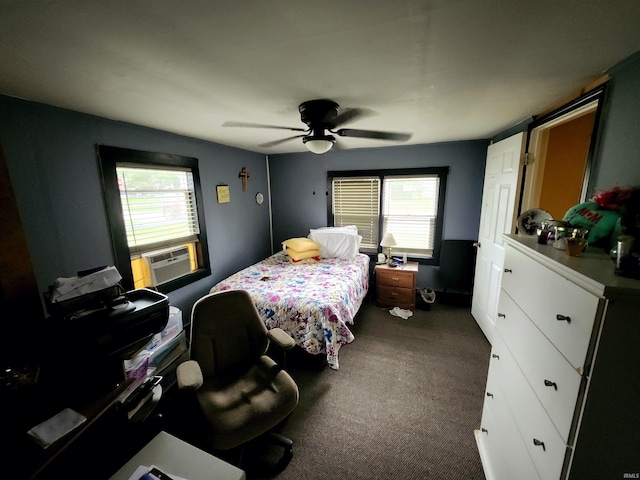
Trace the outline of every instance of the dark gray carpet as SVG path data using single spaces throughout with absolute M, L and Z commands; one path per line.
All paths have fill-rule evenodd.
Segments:
M 323 362 L 300 351 L 289 352 L 287 368 L 300 388 L 300 402 L 281 432 L 294 440 L 294 456 L 287 468 L 273 478 L 280 480 L 341 478 L 350 479 L 485 479 L 472 430 L 479 429 L 490 347 L 471 315 L 468 307 L 434 304 L 429 312 L 418 310 L 407 320 L 390 315 L 388 310 L 364 304 L 352 329 L 356 340 L 339 351 L 340 369 L 334 372 Z

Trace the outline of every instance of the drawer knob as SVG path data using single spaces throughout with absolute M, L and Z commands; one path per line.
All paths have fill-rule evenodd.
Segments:
M 505 268 L 504 271 L 504 273 L 512 273 L 512 269 Z
M 548 387 L 553 387 L 557 392 L 557 385 L 556 383 L 546 379 L 544 381 L 544 385 Z
M 568 316 L 562 315 L 557 313 L 556 318 L 559 321 L 566 321 L 567 323 L 571 323 L 571 318 Z
M 399 281 L 399 277 L 392 277 L 392 280 L 397 282 Z
M 489 392 L 486 392 L 486 396 L 492 398 L 493 398 L 493 394 Z
M 547 451 L 546 450 L 544 442 L 534 438 L 533 441 L 534 445 L 537 446 L 541 446 L 543 450 L 543 451 Z
M 492 353 L 492 358 L 495 358 L 499 360 L 500 356 L 499 358 L 499 355 L 494 353 L 493 355 Z
M 391 292 L 391 296 L 395 297 L 399 294 L 397 292 Z

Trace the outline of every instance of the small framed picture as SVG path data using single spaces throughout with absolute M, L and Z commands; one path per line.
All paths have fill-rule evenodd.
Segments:
M 218 203 L 229 203 L 230 201 L 230 197 L 229 186 L 227 185 L 219 185 L 215 188 L 217 188 L 217 199 Z

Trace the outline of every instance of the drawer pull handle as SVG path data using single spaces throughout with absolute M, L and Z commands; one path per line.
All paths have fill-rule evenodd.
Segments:
M 504 273 L 512 273 L 512 269 L 505 268 L 504 271 Z
M 557 313 L 556 318 L 559 321 L 566 321 L 567 323 L 571 323 L 571 318 L 568 316 L 562 315 Z
M 493 394 L 489 392 L 486 392 L 486 396 L 489 397 L 493 398 Z
M 397 282 L 399 281 L 399 277 L 392 277 L 392 279 L 393 281 Z
M 492 354 L 492 358 L 495 358 L 499 360 L 499 358 L 500 358 L 498 354 Z
M 497 316 L 499 317 L 497 318 L 506 318 L 506 315 L 502 313 L 498 312 Z
M 396 292 L 391 292 L 391 296 L 393 297 L 395 297 L 399 294 Z
M 544 452 L 545 450 L 546 452 L 545 443 L 539 440 L 534 438 L 533 441 L 534 445 L 537 446 L 541 446 Z
M 558 388 L 556 383 L 546 379 L 544 381 L 544 385 L 548 387 L 553 387 L 556 392 Z

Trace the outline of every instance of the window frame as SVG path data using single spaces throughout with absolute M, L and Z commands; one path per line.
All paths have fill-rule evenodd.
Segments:
M 189 274 L 154 287 L 160 292 L 167 293 L 197 281 L 211 274 L 203 200 L 197 158 L 177 155 L 143 151 L 97 144 L 96 148 L 102 176 L 103 189 L 111 237 L 115 266 L 121 274 L 123 287 L 128 291 L 134 289 L 133 275 L 131 264 L 131 252 L 128 245 L 126 228 L 120 196 L 116 168 L 119 163 L 139 164 L 143 166 L 187 168 L 192 171 L 196 201 L 196 207 L 200 232 L 198 236 L 198 263 L 201 267 Z
M 333 225 L 334 221 L 332 210 L 333 202 L 333 192 L 332 183 L 335 178 L 354 177 L 380 177 L 380 188 L 378 226 L 378 238 L 382 239 L 383 223 L 382 206 L 385 198 L 384 183 L 384 177 L 405 176 L 438 175 L 439 179 L 438 203 L 436 216 L 433 254 L 431 258 L 413 257 L 409 256 L 408 259 L 424 265 L 438 265 L 443 234 L 444 215 L 447 179 L 450 167 L 425 167 L 421 168 L 383 169 L 327 171 L 327 217 L 328 225 Z M 382 253 L 382 249 L 378 244 L 377 251 Z M 367 253 L 371 256 L 378 254 Z

